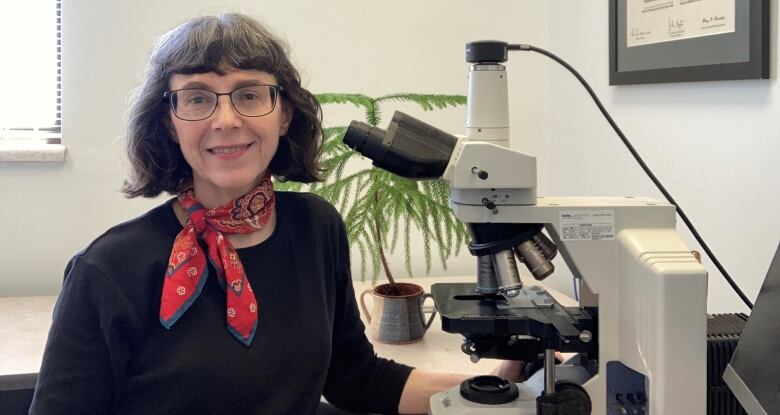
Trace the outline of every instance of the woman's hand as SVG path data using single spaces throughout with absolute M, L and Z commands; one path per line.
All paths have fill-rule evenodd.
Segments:
M 524 362 L 518 361 L 504 360 L 506 361 L 502 361 L 500 365 L 494 369 L 491 375 L 500 377 L 506 380 L 514 383 L 518 383 L 522 382 L 526 380 L 523 374 Z
M 521 383 L 527 380 L 525 376 L 525 362 L 519 361 L 503 360 L 499 366 L 494 369 L 491 375 L 500 377 L 506 380 L 516 383 Z M 556 364 L 559 364 L 565 361 L 565 357 L 560 352 L 556 351 L 555 356 Z

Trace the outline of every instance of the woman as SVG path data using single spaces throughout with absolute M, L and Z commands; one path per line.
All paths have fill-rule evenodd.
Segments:
M 311 93 L 301 87 L 300 79 L 280 42 L 255 20 L 239 14 L 191 19 L 163 37 L 156 45 L 131 111 L 126 143 L 133 170 L 123 189 L 129 197 L 153 197 L 165 192 L 178 196 L 142 216 L 108 230 L 70 261 L 58 301 L 30 413 L 69 413 L 223 413 L 314 414 L 322 395 L 337 406 L 353 410 L 387 413 L 425 413 L 431 394 L 458 384 L 466 376 L 428 373 L 376 357 L 364 334 L 351 285 L 348 247 L 344 226 L 336 209 L 315 195 L 273 191 L 271 177 L 306 182 L 319 180 L 320 108 Z

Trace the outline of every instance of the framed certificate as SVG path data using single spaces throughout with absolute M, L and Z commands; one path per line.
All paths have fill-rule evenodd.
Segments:
M 610 85 L 657 83 L 738 79 L 769 79 L 769 0 L 609 0 L 609 33 Z

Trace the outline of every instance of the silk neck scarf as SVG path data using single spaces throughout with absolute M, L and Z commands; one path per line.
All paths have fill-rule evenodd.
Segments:
M 189 215 L 188 221 L 175 239 L 163 285 L 160 312 L 160 323 L 169 330 L 197 299 L 202 290 L 209 273 L 208 262 L 216 271 L 218 282 L 226 292 L 226 320 L 228 331 L 246 346 L 250 346 L 258 324 L 258 305 L 237 253 L 226 236 L 230 234 L 248 234 L 263 228 L 269 221 L 276 201 L 269 171 L 256 187 L 242 197 L 212 209 L 205 208 L 197 201 L 192 188 L 178 195 L 178 199 Z

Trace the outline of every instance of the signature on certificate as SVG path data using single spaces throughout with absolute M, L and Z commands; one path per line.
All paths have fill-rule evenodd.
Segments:
M 716 23 L 721 21 L 725 21 L 726 17 L 723 15 L 715 15 L 713 16 L 705 17 L 702 19 L 702 23 L 707 24 L 712 23 Z
M 631 34 L 629 34 L 633 37 L 638 37 L 647 35 L 651 33 L 651 31 L 649 30 L 634 28 L 631 29 Z
M 671 35 L 680 34 L 685 32 L 684 21 L 683 19 L 668 18 L 668 33 Z

